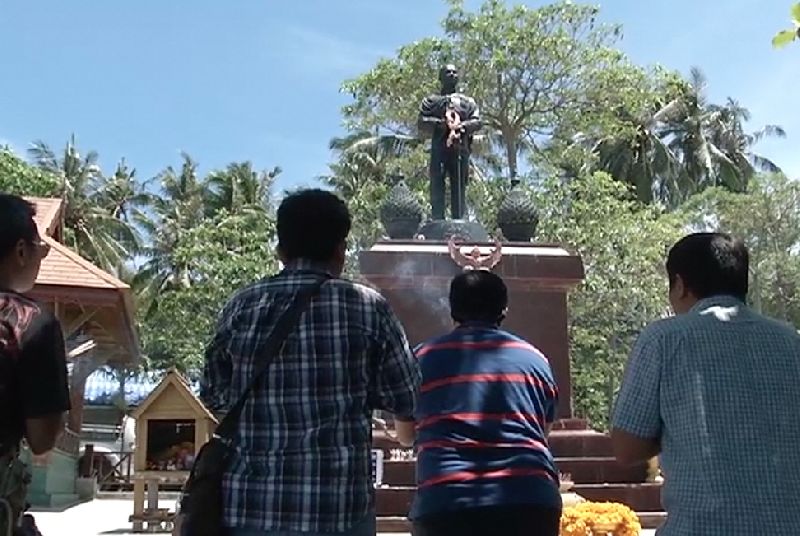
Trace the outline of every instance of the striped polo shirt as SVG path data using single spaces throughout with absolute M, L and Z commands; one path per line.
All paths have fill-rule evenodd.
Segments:
M 550 367 L 544 355 L 529 343 L 505 331 L 485 325 L 465 325 L 448 334 L 422 344 L 416 350 L 423 377 L 414 418 L 417 428 L 417 493 L 409 516 L 413 519 L 441 512 L 498 505 L 533 504 L 548 507 L 561 507 L 558 485 L 558 474 L 546 441 L 545 424 L 553 421 L 556 415 L 557 389 Z

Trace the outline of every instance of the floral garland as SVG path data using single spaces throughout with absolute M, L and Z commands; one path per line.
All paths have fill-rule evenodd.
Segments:
M 596 502 L 585 502 L 564 509 L 562 514 L 560 536 L 638 536 L 641 532 L 641 526 L 638 518 L 632 510 L 623 504 L 606 502 L 602 503 Z

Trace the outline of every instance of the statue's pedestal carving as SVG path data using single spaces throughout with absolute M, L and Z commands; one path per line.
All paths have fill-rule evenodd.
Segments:
M 504 278 L 509 290 L 509 312 L 503 327 L 533 343 L 549 358 L 559 390 L 559 417 L 566 418 L 572 417 L 568 327 L 567 293 L 584 278 L 581 258 L 558 246 L 508 243 L 502 246 L 502 258 L 493 271 Z M 386 297 L 403 324 L 413 345 L 452 329 L 447 298 L 451 279 L 462 270 L 452 259 L 445 241 L 390 241 L 380 242 L 360 255 L 361 274 Z M 478 245 L 482 253 L 489 254 L 497 246 L 485 243 Z M 471 242 L 465 250 L 474 248 Z

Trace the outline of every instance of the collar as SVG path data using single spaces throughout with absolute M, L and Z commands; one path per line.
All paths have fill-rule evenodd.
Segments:
M 293 273 L 303 272 L 321 274 L 327 275 L 333 277 L 329 267 L 324 263 L 301 258 L 293 260 L 284 265 L 282 272 Z
M 466 330 L 481 329 L 492 330 L 496 330 L 500 328 L 496 323 L 477 321 L 471 321 L 469 322 L 464 322 L 457 325 L 456 330 L 464 329 Z
M 689 311 L 691 313 L 699 313 L 713 307 L 721 307 L 725 308 L 740 307 L 747 306 L 740 299 L 730 295 L 716 295 L 699 300 Z

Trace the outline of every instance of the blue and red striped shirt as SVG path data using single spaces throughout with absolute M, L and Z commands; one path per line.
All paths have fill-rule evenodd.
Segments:
M 414 418 L 417 428 L 417 492 L 410 516 L 413 519 L 440 512 L 499 505 L 534 504 L 546 507 L 561 507 L 558 474 L 546 440 L 546 424 L 552 422 L 556 416 L 557 390 L 550 367 L 544 355 L 529 343 L 505 331 L 485 325 L 467 325 L 420 345 L 415 351 L 420 363 L 423 378 Z

